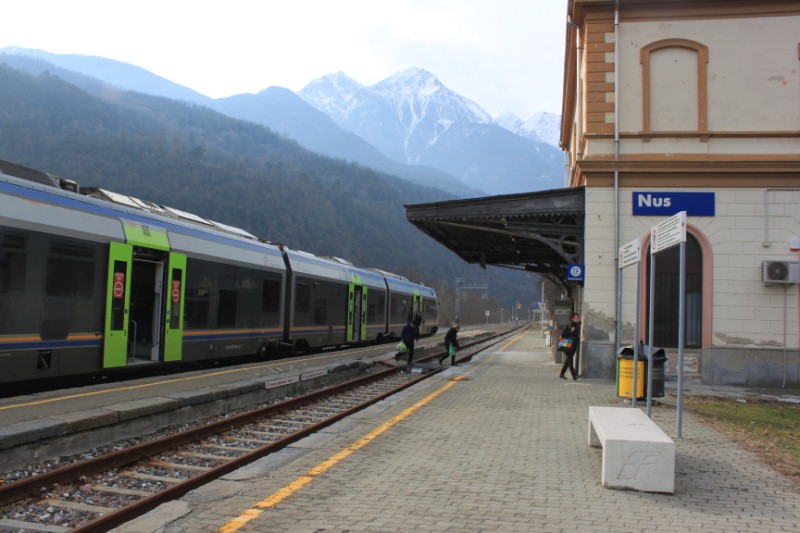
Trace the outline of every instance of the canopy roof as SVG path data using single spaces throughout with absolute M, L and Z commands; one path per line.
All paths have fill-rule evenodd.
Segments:
M 566 286 L 567 264 L 583 264 L 585 193 L 582 187 L 423 204 L 405 205 L 407 219 L 424 232 L 451 250 L 468 263 L 477 263 L 484 267 L 490 265 L 520 269 L 542 274 Z

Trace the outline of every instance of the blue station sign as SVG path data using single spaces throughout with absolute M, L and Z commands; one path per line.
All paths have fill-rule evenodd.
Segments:
M 715 192 L 660 192 L 656 191 L 640 192 L 634 191 L 632 194 L 633 216 L 661 216 L 665 217 L 674 215 L 679 212 L 686 211 L 687 216 L 706 216 L 711 217 L 715 216 Z
M 585 268 L 584 264 L 568 264 L 567 273 L 567 281 L 583 281 L 585 274 Z

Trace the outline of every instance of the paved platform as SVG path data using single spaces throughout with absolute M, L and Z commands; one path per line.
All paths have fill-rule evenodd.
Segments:
M 684 412 L 682 438 L 676 438 L 676 408 L 664 402 L 653 407 L 653 418 L 676 442 L 675 495 L 606 489 L 601 486 L 601 451 L 586 444 L 589 405 L 623 405 L 612 382 L 584 380 L 574 382 L 557 379 L 559 368 L 537 334 L 525 333 L 464 364 L 444 371 L 431 379 L 280 452 L 161 507 L 115 531 L 143 533 L 235 532 L 411 532 L 613 532 L 796 532 L 800 523 L 800 491 L 792 482 L 758 461 L 757 457 Z

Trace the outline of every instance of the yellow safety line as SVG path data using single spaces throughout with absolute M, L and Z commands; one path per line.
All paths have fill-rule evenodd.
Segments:
M 251 521 L 259 517 L 267 509 L 271 508 L 295 493 L 342 460 L 371 442 L 386 431 L 428 403 L 454 386 L 463 377 L 457 377 L 432 393 L 361 438 L 351 445 L 335 454 L 265 499 L 257 503 L 223 526 L 218 530 L 222 533 L 234 533 Z

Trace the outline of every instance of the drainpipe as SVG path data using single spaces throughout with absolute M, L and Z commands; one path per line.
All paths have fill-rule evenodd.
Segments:
M 621 345 L 622 295 L 622 273 L 619 267 L 620 227 L 619 182 L 619 172 L 617 166 L 620 151 L 619 122 L 619 77 L 620 65 L 619 61 L 620 53 L 619 0 L 615 0 L 614 29 L 614 130 L 614 220 L 615 227 L 614 236 L 614 246 L 615 264 L 617 272 L 616 293 L 616 317 L 615 322 L 616 330 L 615 334 L 616 342 L 614 357 L 619 353 Z M 634 339 L 635 346 L 639 339 Z

